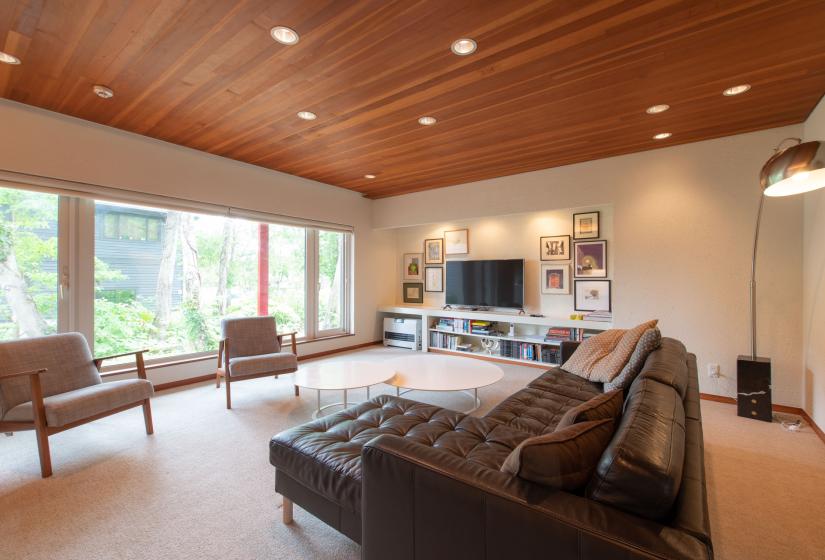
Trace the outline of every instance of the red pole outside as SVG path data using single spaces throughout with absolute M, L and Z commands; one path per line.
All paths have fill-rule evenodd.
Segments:
M 258 263 L 258 300 L 257 304 L 259 316 L 263 316 L 268 315 L 268 306 L 269 288 L 268 284 L 269 278 L 269 231 L 268 224 L 259 224 L 259 240 Z

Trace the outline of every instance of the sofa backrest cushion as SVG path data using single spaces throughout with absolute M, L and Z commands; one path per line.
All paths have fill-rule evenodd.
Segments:
M 634 383 L 646 379 L 651 379 L 674 388 L 678 393 L 679 397 L 684 400 L 689 380 L 688 359 L 688 353 L 683 343 L 675 339 L 669 338 L 663 338 L 660 347 L 649 354 L 641 371 Z
M 650 353 L 661 345 L 661 334 L 658 328 L 653 328 L 645 331 L 639 340 L 630 358 L 621 371 L 618 376 L 611 381 L 605 382 L 603 387 L 605 392 L 617 389 L 626 390 L 641 371 Z
M 562 430 L 525 439 L 513 450 L 501 466 L 502 472 L 555 489 L 573 491 L 584 487 L 590 479 L 602 453 L 610 441 L 616 424 L 612 418 L 574 424 Z
M 46 372 L 40 375 L 43 397 L 55 395 L 101 383 L 100 375 L 95 365 L 86 339 L 79 333 L 64 333 L 39 337 L 22 339 L 0 343 L 0 373 L 13 373 L 46 368 Z M 17 405 L 31 401 L 31 385 L 28 376 L 0 381 L 0 417 Z
M 559 431 L 577 423 L 605 419 L 614 419 L 622 414 L 623 394 L 622 390 L 614 390 L 596 396 L 568 410 L 562 417 L 554 430 Z
M 594 382 L 608 382 L 617 377 L 631 356 L 644 332 L 656 326 L 658 320 L 652 320 L 630 329 L 611 329 L 603 332 L 584 341 L 576 350 L 569 360 L 562 365 L 563 369 Z
M 280 345 L 277 338 L 275 317 L 270 316 L 260 317 L 229 318 L 221 320 L 221 332 L 222 338 L 227 340 L 229 358 L 256 356 L 280 352 Z
M 598 501 L 650 519 L 661 519 L 669 513 L 680 489 L 685 453 L 685 418 L 682 399 L 672 386 L 663 384 L 653 379 L 644 379 L 640 377 L 631 385 L 622 418 L 614 436 L 600 459 L 594 475 L 587 488 L 587 496 Z

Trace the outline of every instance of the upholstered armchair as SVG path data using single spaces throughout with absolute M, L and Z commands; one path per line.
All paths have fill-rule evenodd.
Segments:
M 142 406 L 146 433 L 153 434 L 150 398 L 155 390 L 146 377 L 142 351 L 94 359 L 85 338 L 80 333 L 67 333 L 0 343 L 0 432 L 10 433 L 23 430 L 35 430 L 41 465 L 41 473 L 44 478 L 51 476 L 52 468 L 48 437 L 52 435 L 133 407 Z M 102 382 L 100 369 L 105 359 L 135 355 L 138 379 Z
M 223 319 L 221 324 L 222 338 L 219 344 L 216 378 L 216 387 L 220 388 L 221 378 L 225 378 L 226 396 L 226 408 L 231 409 L 231 382 L 270 376 L 277 377 L 282 374 L 295 372 L 297 368 L 297 348 L 295 332 L 277 334 L 275 317 L 260 317 Z M 291 351 L 283 351 L 283 341 L 286 336 L 291 336 Z M 295 386 L 295 396 L 299 394 L 298 386 Z

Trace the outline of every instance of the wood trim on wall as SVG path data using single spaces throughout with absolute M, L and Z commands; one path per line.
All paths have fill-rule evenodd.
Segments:
M 773 404 L 771 409 L 775 412 L 798 415 L 802 417 L 810 426 L 823 443 L 825 443 L 825 433 L 813 420 L 804 409 L 785 405 Z M 734 405 L 738 403 L 735 398 L 730 397 L 704 393 L 700 393 L 700 399 Z

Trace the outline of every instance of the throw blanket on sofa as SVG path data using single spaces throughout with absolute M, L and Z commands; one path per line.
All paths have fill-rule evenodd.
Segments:
M 652 320 L 630 329 L 610 329 L 586 340 L 579 346 L 571 357 L 562 365 L 562 369 L 594 382 L 608 383 L 617 377 L 630 358 L 637 344 L 645 331 L 654 328 L 659 320 Z

